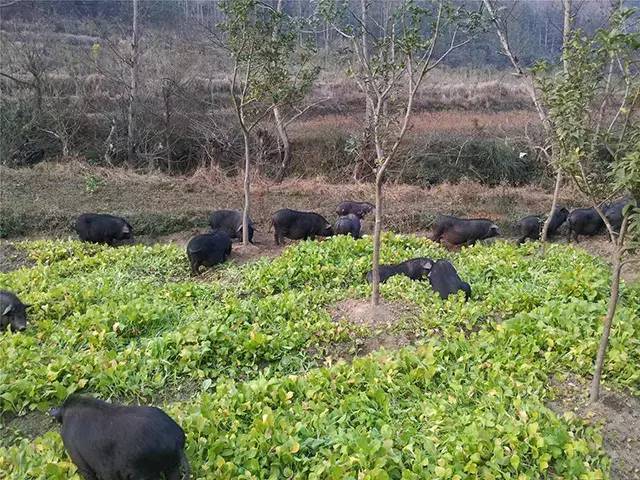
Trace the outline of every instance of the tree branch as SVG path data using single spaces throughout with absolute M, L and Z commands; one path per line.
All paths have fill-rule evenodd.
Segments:
M 311 104 L 307 105 L 304 109 L 300 110 L 297 114 L 292 117 L 285 122 L 284 121 L 284 126 L 286 127 L 288 126 L 297 119 L 305 113 L 310 109 L 330 99 L 332 97 L 326 97 L 324 98 L 319 100 Z
M 35 88 L 35 85 L 31 82 L 19 79 L 3 72 L 0 72 L 0 76 L 6 77 L 7 78 L 19 84 L 29 86 L 27 87 Z

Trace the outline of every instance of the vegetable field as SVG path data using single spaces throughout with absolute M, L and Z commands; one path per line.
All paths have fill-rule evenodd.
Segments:
M 608 299 L 608 266 L 581 250 L 564 245 L 548 245 L 543 256 L 538 242 L 517 246 L 504 242 L 475 246 L 454 254 L 423 238 L 387 234 L 383 240 L 382 262 L 396 262 L 419 256 L 450 259 L 474 291 L 468 303 L 461 294 L 444 302 L 424 283 L 394 276 L 381 290 L 384 301 L 415 305 L 416 313 L 387 328 L 412 335 L 416 344 L 346 360 L 335 354 L 378 332 L 332 316 L 332 307 L 344 298 L 367 299 L 371 290 L 364 277 L 371 264 L 372 240 L 338 236 L 323 242 L 302 242 L 287 248 L 281 256 L 240 266 L 230 263 L 197 280 L 191 279 L 184 250 L 168 245 L 111 248 L 70 241 L 33 241 L 19 244 L 36 265 L 0 275 L 0 288 L 10 288 L 32 306 L 27 331 L 0 334 L 0 409 L 5 419 L 32 411 L 44 412 L 77 390 L 125 402 L 144 402 L 162 406 L 185 430 L 193 478 L 433 479 L 607 479 L 609 466 L 599 432 L 571 415 L 558 416 L 544 405 L 552 394 L 550 378 L 570 373 L 590 375 Z M 11 479 L 79 479 L 52 424 L 52 430 L 32 440 L 4 426 L 0 431 L 0 477 Z M 614 325 L 604 378 L 606 385 L 640 395 L 640 286 L 622 286 L 621 303 Z

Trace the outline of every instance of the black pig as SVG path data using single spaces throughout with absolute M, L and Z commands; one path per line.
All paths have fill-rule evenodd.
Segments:
M 371 211 L 375 210 L 375 206 L 369 202 L 342 201 L 337 207 L 336 212 L 339 216 L 345 216 L 351 214 L 358 216 L 358 218 L 362 219 Z
M 516 226 L 521 236 L 518 241 L 518 243 L 523 243 L 528 238 L 534 240 L 538 240 L 540 237 L 544 223 L 543 219 L 539 216 L 535 215 L 531 215 L 521 219 Z M 554 209 L 554 213 L 549 224 L 548 231 L 549 236 L 555 235 L 557 231 L 567 219 L 569 215 L 569 211 L 564 207 Z
M 52 409 L 50 413 L 61 425 L 61 434 L 64 446 L 84 480 L 114 480 L 118 479 L 153 480 L 164 478 L 168 480 L 184 480 L 190 477 L 189 464 L 184 452 L 185 435 L 181 427 L 164 412 L 156 407 L 144 406 L 120 406 L 85 396 L 71 395 L 61 407 Z
M 26 310 L 30 305 L 23 304 L 15 294 L 5 290 L 0 290 L 0 331 L 5 330 L 9 325 L 13 331 L 21 331 L 26 329 L 27 323 L 27 319 Z
M 594 207 L 590 208 L 582 208 L 574 209 L 570 214 L 567 221 L 569 226 L 568 231 L 568 238 L 570 242 L 573 238 L 577 243 L 579 240 L 579 235 L 590 236 L 598 234 L 604 227 L 604 222 Z
M 471 293 L 471 286 L 460 278 L 454 266 L 447 260 L 438 260 L 432 266 L 428 276 L 432 289 L 439 294 L 442 299 L 446 299 L 449 295 L 454 294 L 461 290 L 465 292 L 465 299 L 469 300 Z
M 200 266 L 210 267 L 224 262 L 231 252 L 232 247 L 231 237 L 225 232 L 220 230 L 216 230 L 210 233 L 195 235 L 189 242 L 187 246 L 187 255 L 190 261 L 191 271 L 193 275 L 198 275 Z
M 316 213 L 297 211 L 285 208 L 275 212 L 272 217 L 272 225 L 274 229 L 274 238 L 277 245 L 283 244 L 285 237 L 295 240 L 304 239 L 313 239 L 317 236 L 329 237 L 333 235 L 333 228 L 329 222 L 322 216 Z
M 336 235 L 350 235 L 354 238 L 357 239 L 361 237 L 360 231 L 361 229 L 361 224 L 360 219 L 357 215 L 353 214 L 348 214 L 348 215 L 339 217 L 336 221 L 334 231 Z
M 75 223 L 75 229 L 82 241 L 97 243 L 103 243 L 112 246 L 124 240 L 133 241 L 133 230 L 130 224 L 123 218 L 107 214 L 99 214 L 87 213 L 79 216 Z
M 451 245 L 470 245 L 478 241 L 499 235 L 499 227 L 490 220 L 484 219 L 463 219 L 447 215 L 439 215 L 434 222 L 431 239 L 436 242 L 443 241 Z
M 237 210 L 217 210 L 212 213 L 209 219 L 209 224 L 213 230 L 223 230 L 232 238 L 242 239 L 243 218 L 244 212 Z M 250 218 L 248 220 L 248 236 L 249 242 L 253 243 L 254 225 Z
M 398 275 L 404 275 L 408 277 L 412 280 L 421 280 L 426 277 L 427 277 L 434 263 L 431 259 L 425 257 L 408 260 L 398 264 L 388 264 L 379 266 L 380 282 L 383 283 L 387 281 L 391 276 Z M 368 282 L 372 282 L 373 271 L 369 271 L 366 276 Z

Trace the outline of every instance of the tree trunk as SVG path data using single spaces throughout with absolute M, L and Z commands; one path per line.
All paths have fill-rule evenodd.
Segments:
M 382 219 L 383 208 L 382 205 L 382 190 L 383 176 L 380 171 L 376 177 L 375 188 L 375 218 L 373 242 L 372 276 L 372 296 L 371 300 L 373 306 L 378 306 L 380 302 L 380 278 L 379 273 L 380 253 L 381 241 Z
M 132 166 L 135 162 L 135 135 L 136 131 L 135 118 L 135 104 L 137 99 L 138 81 L 138 46 L 138 0 L 133 0 L 133 27 L 131 49 L 130 80 L 129 102 L 128 109 L 128 130 L 127 145 L 128 161 Z
M 283 153 L 281 159 L 281 163 L 276 178 L 276 182 L 281 182 L 284 178 L 287 172 L 290 163 L 291 155 L 291 150 L 290 141 L 278 107 L 274 107 L 273 112 L 277 130 L 282 143 Z
M 243 128 L 244 152 L 245 156 L 244 175 L 244 199 L 243 222 L 243 228 L 242 237 L 243 245 L 247 246 L 249 243 L 249 231 L 248 227 L 249 223 L 248 221 L 250 208 L 250 157 L 249 132 Z
M 614 255 L 613 263 L 611 292 L 609 302 L 608 311 L 604 321 L 603 330 L 598 350 L 594 368 L 594 374 L 590 389 L 590 402 L 598 402 L 600 395 L 600 387 L 602 372 L 606 355 L 612 323 L 614 318 L 618 302 L 620 278 L 622 264 L 621 260 L 622 254 L 622 247 L 618 246 Z
M 43 89 L 42 80 L 40 76 L 36 76 L 34 81 L 36 98 L 35 101 L 35 105 L 36 107 L 35 112 L 38 116 L 41 115 L 42 109 L 43 93 Z
M 62 146 L 62 156 L 65 158 L 69 157 L 69 142 L 67 138 L 64 135 L 60 137 Z
M 172 156 L 170 141 L 171 112 L 171 86 L 166 84 L 162 86 L 162 91 L 165 109 L 164 114 L 164 135 L 165 151 L 167 166 L 167 170 L 169 174 L 173 173 Z
M 554 191 L 551 209 L 548 217 L 545 221 L 542 231 L 541 236 L 541 242 L 547 242 L 548 236 L 548 231 L 550 223 L 554 213 L 557 206 L 559 193 L 562 180 L 562 171 L 558 168 L 556 176 L 555 186 Z
M 285 124 L 282 119 L 279 106 L 273 105 L 273 112 L 274 118 L 276 125 L 277 131 L 283 146 L 283 152 L 280 165 L 276 177 L 276 182 L 282 182 L 289 164 L 291 151 L 290 150 L 290 143 Z M 282 0 L 278 0 L 276 7 L 277 12 L 281 13 L 283 7 Z M 272 36 L 275 39 L 277 35 L 277 31 L 275 27 Z
M 365 178 L 365 169 L 368 164 L 368 159 L 371 148 L 373 104 L 366 92 L 362 92 L 365 93 L 365 127 L 363 130 L 362 142 L 359 156 L 356 160 L 356 164 L 353 173 L 353 180 L 359 182 Z M 361 0 L 361 17 L 362 33 L 361 37 L 362 49 L 362 55 L 365 62 L 369 63 L 369 51 L 367 26 L 368 24 L 368 0 Z
M 113 138 L 116 128 L 116 124 L 115 119 L 111 119 L 111 125 L 108 137 L 105 141 L 105 150 L 104 159 L 106 164 L 113 167 L 112 157 L 112 153 L 114 149 L 113 146 Z
M 564 19 L 563 26 L 563 52 L 562 56 L 563 62 L 563 67 L 565 75 L 568 73 L 569 65 L 568 59 L 565 53 L 571 31 L 572 25 L 572 17 L 571 13 L 572 5 L 572 0 L 563 0 Z

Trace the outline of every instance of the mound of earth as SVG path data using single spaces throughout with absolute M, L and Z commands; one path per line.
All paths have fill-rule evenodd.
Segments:
M 600 401 L 591 405 L 588 400 L 589 385 L 587 381 L 571 374 L 565 380 L 553 379 L 552 383 L 555 388 L 557 396 L 549 405 L 552 410 L 559 414 L 570 411 L 591 424 L 602 425 L 605 450 L 612 460 L 611 478 L 615 480 L 640 480 L 640 399 L 618 392 L 602 389 Z

